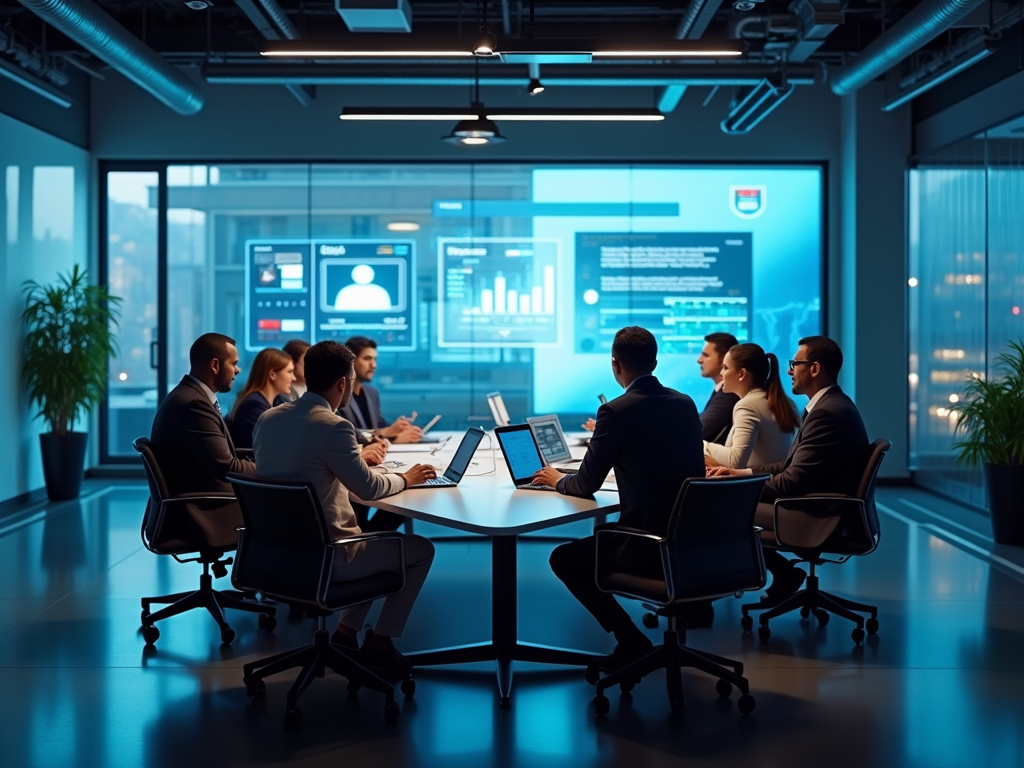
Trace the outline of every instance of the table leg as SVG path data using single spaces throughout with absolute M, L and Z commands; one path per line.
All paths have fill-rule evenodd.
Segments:
M 500 706 L 509 707 L 513 673 L 512 669 L 517 639 L 517 535 L 505 536 L 492 537 L 492 642 L 494 646 Z

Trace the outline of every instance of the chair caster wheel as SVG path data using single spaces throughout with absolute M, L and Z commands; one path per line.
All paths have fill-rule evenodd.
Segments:
M 866 629 L 868 634 L 873 635 L 877 634 L 879 627 L 879 623 L 877 619 L 873 617 L 867 619 L 866 624 Z
M 258 626 L 268 634 L 272 633 L 276 629 L 277 623 L 276 616 L 264 614 L 260 614 L 258 618 Z
M 385 710 L 384 715 L 386 724 L 393 724 L 397 722 L 400 712 L 399 705 L 393 699 L 385 704 Z
M 720 697 L 726 698 L 731 695 L 733 688 L 732 684 L 728 681 L 723 679 L 719 679 L 716 684 L 716 691 Z
M 511 705 L 510 697 L 506 696 L 501 696 L 499 699 L 499 708 L 505 710 L 509 709 Z
M 858 627 L 852 631 L 851 636 L 856 645 L 860 646 L 865 637 L 865 633 L 863 629 Z
M 828 625 L 830 618 L 830 614 L 823 609 L 814 609 L 814 615 L 820 628 L 824 628 Z
M 601 693 L 594 698 L 593 702 L 596 714 L 599 716 L 607 715 L 610 710 L 610 700 Z
M 768 625 L 761 625 L 758 629 L 758 636 L 761 642 L 767 643 L 771 635 L 771 631 Z
M 799 611 L 802 619 L 806 619 L 809 618 L 811 610 L 808 606 L 802 606 Z
M 285 710 L 285 724 L 287 728 L 297 728 L 301 721 L 301 709 L 297 707 L 292 707 Z
M 148 626 L 143 626 L 142 632 L 146 645 L 153 646 L 160 635 L 159 629 L 153 625 Z
M 756 702 L 753 696 L 747 694 L 740 697 L 737 703 L 739 711 L 743 714 L 749 714 L 756 708 Z
M 586 668 L 584 676 L 587 683 L 595 686 L 600 678 L 600 670 L 597 666 L 591 665 Z
M 243 678 L 243 682 L 245 686 L 246 692 L 250 699 L 257 700 L 265 697 L 265 684 L 264 680 L 258 678 L 254 679 L 247 678 Z
M 347 692 L 351 694 L 356 694 L 361 688 L 361 684 L 355 681 L 349 681 L 347 685 Z
M 235 634 L 234 630 L 229 627 L 224 627 L 221 631 L 221 639 L 223 644 L 228 645 L 235 639 Z
M 657 629 L 659 626 L 659 617 L 654 613 L 649 612 L 642 615 L 642 622 L 644 626 L 650 629 Z
M 411 698 L 414 696 L 416 689 L 416 682 L 411 678 L 406 678 L 401 683 L 401 691 L 406 697 Z
M 753 627 L 753 621 L 752 617 L 748 615 L 744 615 L 741 619 L 741 627 L 744 632 L 751 632 Z
M 626 694 L 630 693 L 636 685 L 636 681 L 622 681 L 619 686 L 621 693 Z

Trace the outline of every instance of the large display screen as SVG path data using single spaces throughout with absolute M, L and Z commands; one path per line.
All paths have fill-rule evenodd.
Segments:
M 818 166 L 575 166 L 475 164 L 328 168 L 308 176 L 315 217 L 295 215 L 296 227 L 306 223 L 307 238 L 245 240 L 246 348 L 252 351 L 300 337 L 312 342 L 363 335 L 376 339 L 381 354 L 379 384 L 391 403 L 407 398 L 411 405 L 450 396 L 449 410 L 463 407 L 472 419 L 486 413 L 484 393 L 502 389 L 514 421 L 535 413 L 594 413 L 599 393 L 614 398 L 620 391 L 610 372 L 610 351 L 615 332 L 626 325 L 643 325 L 659 339 L 659 378 L 703 404 L 712 388 L 695 363 L 708 333 L 724 331 L 789 359 L 802 336 L 822 332 L 823 172 Z

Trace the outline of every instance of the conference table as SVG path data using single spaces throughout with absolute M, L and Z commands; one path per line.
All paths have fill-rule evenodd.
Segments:
M 489 538 L 492 552 L 492 608 L 490 641 L 408 654 L 417 667 L 495 661 L 500 705 L 504 708 L 510 705 L 514 662 L 586 666 L 595 658 L 595 654 L 519 641 L 517 635 L 517 544 L 520 535 L 619 511 L 618 493 L 608 484 L 592 498 L 577 498 L 549 491 L 521 490 L 515 488 L 497 446 L 488 448 L 485 441 L 477 451 L 465 476 L 457 487 L 411 489 L 392 496 L 365 503 L 388 512 Z M 417 463 L 431 463 L 439 466 L 440 477 L 462 436 L 456 434 L 437 455 L 398 446 L 386 458 L 403 462 L 407 466 Z M 584 449 L 573 450 L 580 455 Z

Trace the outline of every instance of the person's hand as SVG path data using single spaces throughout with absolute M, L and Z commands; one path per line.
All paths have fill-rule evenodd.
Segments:
M 407 487 L 413 485 L 421 484 L 427 480 L 437 477 L 437 471 L 433 466 L 424 464 L 416 464 L 408 470 L 400 475 L 405 481 Z
M 595 430 L 596 425 L 596 421 L 592 418 L 588 418 L 586 422 L 581 425 L 585 430 L 592 432 Z
M 721 466 L 709 467 L 706 471 L 706 477 L 714 477 L 730 475 L 738 475 L 742 473 L 739 470 Z
M 376 441 L 364 447 L 361 453 L 361 458 L 370 466 L 376 466 L 382 463 L 386 456 L 388 449 L 388 443 L 385 441 Z
M 718 467 L 722 465 L 716 459 L 709 455 L 705 455 L 704 458 L 705 466 L 708 468 Z
M 410 443 L 417 443 L 422 437 L 422 428 L 410 424 L 403 429 L 393 438 L 393 442 L 397 444 Z
M 399 416 L 392 424 L 377 431 L 380 436 L 394 440 L 402 431 L 408 428 L 417 417 L 417 412 L 413 411 L 411 416 L 407 417 L 404 415 Z
M 563 475 L 557 470 L 551 467 L 543 467 L 534 474 L 531 480 L 531 485 L 546 485 L 552 487 L 557 487 L 557 484 Z

